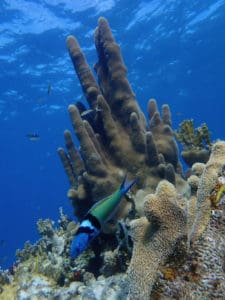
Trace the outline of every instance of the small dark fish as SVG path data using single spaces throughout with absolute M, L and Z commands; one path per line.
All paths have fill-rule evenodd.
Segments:
M 51 84 L 48 84 L 48 88 L 47 93 L 49 96 L 51 93 L 52 88 Z
M 38 133 L 30 133 L 26 134 L 26 137 L 31 141 L 36 141 L 40 139 L 40 137 Z
M 83 103 L 79 101 L 77 101 L 76 105 L 80 113 L 82 119 L 88 121 L 96 133 L 102 133 L 102 127 L 103 129 L 102 120 L 100 116 L 100 112 L 103 110 L 96 106 L 95 108 L 91 109 L 87 109 Z
M 88 109 L 90 110 L 86 110 L 81 113 L 82 120 L 83 119 L 84 119 L 88 121 L 88 120 L 92 120 L 93 118 L 93 121 L 96 117 L 97 112 L 96 109 Z
M 80 113 L 81 114 L 87 110 L 86 106 L 80 101 L 78 101 L 77 100 L 76 105 Z

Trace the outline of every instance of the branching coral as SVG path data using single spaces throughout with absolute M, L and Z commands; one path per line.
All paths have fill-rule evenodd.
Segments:
M 58 228 L 55 228 L 52 221 L 48 219 L 43 221 L 42 219 L 37 222 L 38 231 L 42 237 L 36 244 L 32 245 L 27 241 L 23 250 L 17 250 L 17 256 L 20 262 L 24 263 L 25 266 L 29 266 L 29 271 L 34 273 L 41 274 L 47 276 L 56 283 L 60 285 L 63 285 L 65 281 L 71 280 L 72 276 L 72 269 L 70 265 L 70 261 L 69 256 L 71 239 L 77 230 L 77 226 L 72 222 L 71 222 L 67 216 L 66 217 L 60 208 L 60 218 L 58 222 Z M 19 264 L 17 268 L 18 275 L 22 272 L 24 267 Z
M 58 151 L 71 184 L 71 188 L 67 194 L 76 210 L 76 214 L 80 216 L 96 201 L 112 192 L 117 187 L 126 172 L 130 178 L 137 178 L 137 187 L 152 192 L 161 179 L 166 179 L 178 185 L 183 184 L 180 165 L 178 161 L 178 151 L 171 127 L 171 119 L 168 105 L 164 105 L 161 118 L 155 100 L 150 100 L 148 106 L 149 124 L 147 124 L 144 116 L 139 107 L 126 76 L 127 71 L 122 58 L 119 47 L 113 37 L 108 24 L 104 18 L 100 18 L 95 34 L 95 44 L 98 56 L 98 61 L 94 67 L 99 79 L 97 83 L 75 37 L 69 36 L 67 42 L 69 52 L 85 96 L 92 112 L 98 112 L 100 121 L 98 125 L 93 127 L 82 117 L 76 105 L 69 105 L 69 111 L 73 127 L 80 144 L 79 150 L 76 149 L 70 132 L 66 130 L 64 134 L 68 154 L 60 147 Z
M 208 128 L 206 124 L 205 123 L 200 126 L 201 127 L 195 128 L 194 127 L 194 123 L 193 119 L 189 119 L 191 120 L 184 120 L 184 121 L 180 123 L 179 130 L 175 131 L 175 135 L 180 143 L 182 144 L 184 148 L 203 148 L 205 143 L 205 147 L 210 148 L 211 147 L 210 136 Z
M 183 151 L 180 153 L 185 162 L 191 167 L 195 162 L 199 162 L 206 163 L 209 158 L 211 148 L 212 144 L 210 140 L 210 135 L 208 127 L 204 122 L 199 128 L 194 128 L 194 122 L 191 118 L 191 120 L 184 120 L 179 126 L 178 130 L 174 131 L 175 136 L 178 141 L 183 147 Z
M 171 254 L 175 252 L 175 247 L 179 248 L 179 252 L 184 251 L 187 244 L 186 242 L 187 236 L 187 218 L 185 210 L 181 208 L 182 202 L 173 185 L 166 181 L 161 181 L 158 186 L 155 194 L 149 194 L 145 199 L 144 210 L 146 218 L 144 217 L 133 221 L 131 225 L 131 233 L 134 244 L 132 257 L 128 272 L 130 283 L 129 299 L 136 300 L 141 299 L 146 300 L 150 298 L 151 290 L 156 278 L 159 267 L 163 265 Z
M 210 140 L 210 135 L 208 127 L 204 122 L 199 128 L 194 128 L 194 122 L 191 118 L 191 120 L 184 120 L 180 125 L 177 131 L 174 131 L 175 136 L 180 143 L 183 147 L 183 150 L 181 154 L 185 162 L 191 167 L 195 162 L 199 162 L 206 163 L 209 157 L 212 144 Z

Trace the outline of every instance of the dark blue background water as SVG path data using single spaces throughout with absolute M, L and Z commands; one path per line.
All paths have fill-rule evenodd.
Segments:
M 211 131 L 213 140 L 225 138 L 225 124 L 224 120 L 225 104 L 225 41 L 224 37 L 225 19 L 225 1 L 207 0 L 203 1 L 163 0 L 144 1 L 90 0 L 35 0 L 31 1 L 19 0 L 1 0 L 0 7 L 0 135 L 1 139 L 0 158 L 0 265 L 5 268 L 11 265 L 15 259 L 14 255 L 16 248 L 22 248 L 25 241 L 29 239 L 33 242 L 39 237 L 36 228 L 36 221 L 40 218 L 49 218 L 58 221 L 58 207 L 62 206 L 67 214 L 72 215 L 72 210 L 66 195 L 69 185 L 56 152 L 57 146 L 63 146 L 63 130 L 71 127 L 67 111 L 67 105 L 81 99 L 81 90 L 66 49 L 65 40 L 69 34 L 73 34 L 78 38 L 91 66 L 97 61 L 93 41 L 93 33 L 99 16 L 104 16 L 108 19 L 115 37 L 121 46 L 125 62 L 128 68 L 128 76 L 141 107 L 145 110 L 149 98 L 155 97 L 159 105 L 169 103 L 173 117 L 174 130 L 183 119 L 193 118 L 197 127 L 206 121 Z M 30 141 L 25 135 L 31 132 L 37 132 L 41 138 L 37 141 Z M 50 84 L 51 92 L 47 93 Z

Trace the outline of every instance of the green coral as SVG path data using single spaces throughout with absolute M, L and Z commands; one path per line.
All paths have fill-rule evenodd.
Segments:
M 185 150 L 187 149 L 191 149 L 195 148 L 200 149 L 207 148 L 205 149 L 210 149 L 212 144 L 210 138 L 210 133 L 206 123 L 203 123 L 200 127 L 194 128 L 194 121 L 195 120 L 191 119 L 189 120 L 185 120 L 181 122 L 177 131 L 174 131 L 175 136 L 177 139 L 181 144 Z
M 205 163 L 208 161 L 212 144 L 210 137 L 210 132 L 205 122 L 200 126 L 196 128 L 194 126 L 194 119 L 184 120 L 184 121 L 180 123 L 178 130 L 174 131 L 174 134 L 176 138 L 181 144 L 183 148 L 181 155 L 185 162 L 190 166 L 197 162 Z

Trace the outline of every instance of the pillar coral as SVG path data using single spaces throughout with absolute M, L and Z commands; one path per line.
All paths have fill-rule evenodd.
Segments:
M 178 159 L 178 150 L 171 127 L 171 117 L 168 105 L 163 105 L 161 117 L 155 99 L 150 99 L 148 106 L 149 123 L 140 109 L 134 93 L 127 79 L 127 73 L 118 44 L 115 42 L 106 19 L 100 17 L 95 34 L 95 44 L 98 56 L 98 61 L 94 67 L 98 78 L 97 82 L 87 62 L 75 37 L 69 36 L 67 40 L 67 45 L 75 70 L 80 81 L 83 92 L 92 113 L 97 114 L 100 120 L 98 126 L 92 126 L 80 113 L 77 105 L 69 105 L 69 112 L 74 130 L 80 145 L 78 150 L 74 145 L 71 132 L 67 130 L 64 133 L 67 154 L 63 148 L 59 148 L 58 151 L 71 185 L 68 195 L 76 209 L 76 213 L 80 218 L 94 202 L 109 194 L 117 188 L 126 173 L 130 179 L 137 178 L 137 187 L 149 192 L 154 191 L 160 179 L 166 179 L 178 186 L 185 184 L 182 178 L 180 165 Z

